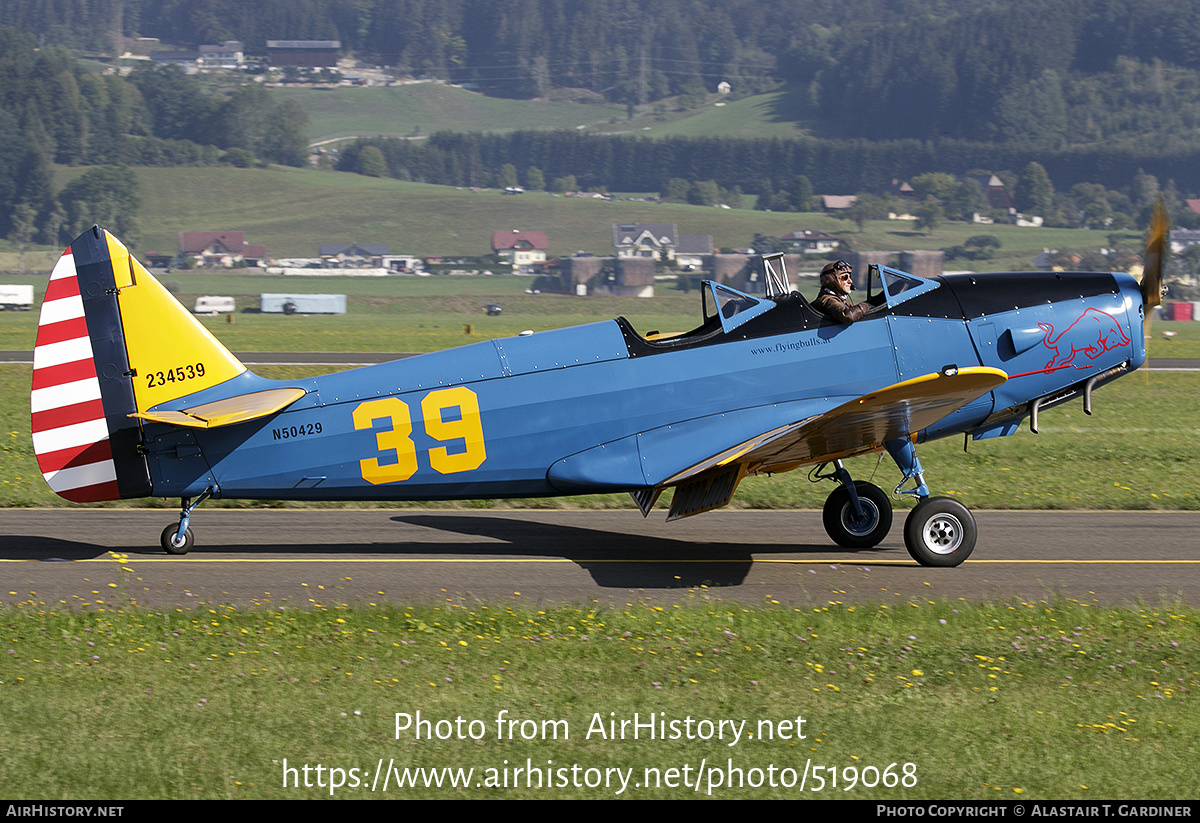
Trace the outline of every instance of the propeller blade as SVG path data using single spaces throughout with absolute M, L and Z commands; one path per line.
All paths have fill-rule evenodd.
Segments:
M 1154 210 L 1148 231 L 1144 261 L 1144 273 L 1141 287 L 1144 306 L 1147 310 L 1161 304 L 1163 266 L 1170 224 L 1169 219 L 1163 198 L 1160 196 Z

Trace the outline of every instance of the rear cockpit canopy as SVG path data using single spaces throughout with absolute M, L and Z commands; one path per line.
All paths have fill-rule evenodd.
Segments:
M 938 287 L 938 282 L 907 273 L 885 266 L 873 267 L 877 268 L 884 292 L 886 296 L 886 303 L 890 307 Z M 870 292 L 873 285 L 868 275 L 868 300 L 872 296 Z
M 776 301 L 769 299 L 750 295 L 727 286 L 720 285 L 710 280 L 705 280 L 702 287 L 702 308 L 705 325 L 719 316 L 721 328 L 727 333 L 748 321 L 776 307 Z

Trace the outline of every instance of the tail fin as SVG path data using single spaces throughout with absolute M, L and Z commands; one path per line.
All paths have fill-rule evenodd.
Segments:
M 63 498 L 78 502 L 121 499 L 150 495 L 152 485 L 142 449 L 141 421 L 132 415 L 229 380 L 245 371 L 245 367 L 152 277 L 118 240 L 96 226 L 75 240 L 54 267 L 42 306 L 35 349 L 31 403 L 33 443 L 39 466 L 50 487 Z

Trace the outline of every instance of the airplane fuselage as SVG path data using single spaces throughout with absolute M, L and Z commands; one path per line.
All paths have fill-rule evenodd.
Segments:
M 39 319 L 30 396 L 32 445 L 45 481 L 62 498 L 80 503 L 152 496 L 181 498 L 179 517 L 158 535 L 164 552 L 185 555 L 194 543 L 191 514 L 208 497 L 310 500 L 423 500 L 522 497 L 629 491 L 644 516 L 672 488 L 668 521 L 727 506 L 743 478 L 819 464 L 812 476 L 837 482 L 823 505 L 822 525 L 835 544 L 854 551 L 878 546 L 894 522 L 891 498 L 879 485 L 852 477 L 844 459 L 886 450 L 901 474 L 892 494 L 916 498 L 904 521 L 904 547 L 921 566 L 957 567 L 972 554 L 978 533 L 974 518 L 960 500 L 932 495 L 914 444 L 962 432 L 976 439 L 1012 435 L 1026 418 L 1036 433 L 1039 412 L 1079 395 L 1090 413 L 1092 390 L 1145 362 L 1144 311 L 1158 305 L 1167 222 L 1160 203 L 1147 245 L 1147 276 L 1141 288 L 1127 275 L 1088 273 L 1012 273 L 925 278 L 882 266 L 869 266 L 866 313 L 849 325 L 826 316 L 787 285 L 781 254 L 761 256 L 767 295 L 752 295 L 709 280 L 701 285 L 702 324 L 682 334 L 638 334 L 625 318 L 476 344 L 360 369 L 299 380 L 266 380 L 250 372 L 110 234 L 96 225 L 76 238 L 53 267 Z
M 278 386 L 300 387 L 306 394 L 279 414 L 221 428 L 191 430 L 149 421 L 144 427 L 146 459 L 155 496 L 190 497 L 211 488 L 217 497 L 291 499 L 450 499 L 578 494 L 655 487 L 677 470 L 762 432 L 818 414 L 870 391 L 949 366 L 992 366 L 1008 372 L 1010 380 L 921 433 L 921 440 L 972 431 L 978 438 L 1012 433 L 1036 398 L 1047 397 L 1122 364 L 1134 369 L 1145 360 L 1140 294 L 1134 279 L 1120 274 L 953 275 L 919 282 L 919 289 L 890 284 L 885 303 L 851 326 L 830 323 L 797 299 L 782 298 L 774 308 L 726 332 L 717 326 L 662 343 L 643 340 L 620 320 L 479 343 L 309 379 L 272 382 L 247 373 L 238 378 L 245 393 Z M 178 408 L 204 401 L 212 390 L 179 398 Z

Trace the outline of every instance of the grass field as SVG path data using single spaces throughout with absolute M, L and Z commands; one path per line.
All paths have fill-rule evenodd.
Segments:
M 720 209 L 683 204 L 559 197 L 541 191 L 510 198 L 495 190 L 472 191 L 344 173 L 279 167 L 260 169 L 210 168 L 137 168 L 142 203 L 137 237 L 132 239 L 135 252 L 175 252 L 180 230 L 241 230 L 249 242 L 266 244 L 270 255 L 289 257 L 314 256 L 321 243 L 376 243 L 389 245 L 393 253 L 479 257 L 490 254 L 491 233 L 514 228 L 543 230 L 549 234 L 551 256 L 564 256 L 580 250 L 612 255 L 611 224 L 618 222 L 676 223 L 680 234 L 712 235 L 715 248 L 750 247 L 756 231 L 775 237 L 800 228 L 845 235 L 856 250 L 907 250 L 938 249 L 962 244 L 974 234 L 993 234 L 1002 244 L 995 259 L 977 265 L 982 270 L 1028 270 L 1032 258 L 1046 247 L 1092 249 L 1107 245 L 1109 232 L 1063 229 L 1042 229 L 946 223 L 931 235 L 915 232 L 907 221 L 867 221 L 860 233 L 852 223 L 821 214 L 766 213 L 745 209 Z M 42 249 L 27 256 L 27 267 L 51 265 L 58 252 Z M 0 243 L 0 270 L 17 268 L 15 249 Z M 59 168 L 55 182 L 61 187 L 81 169 Z M 1128 234 L 1138 244 L 1138 234 Z
M 417 137 L 443 131 L 498 133 L 521 130 L 577 129 L 627 116 L 625 107 L 605 103 L 591 104 L 493 98 L 457 87 L 431 83 L 422 83 L 401 86 L 324 89 L 298 88 L 277 88 L 270 91 L 273 97 L 300 102 L 309 116 L 309 141 L 316 143 L 338 138 L 365 136 Z
M 693 589 L 680 604 L 632 599 L 623 607 L 530 604 L 520 595 L 488 604 L 457 595 L 426 603 L 346 604 L 332 579 L 304 609 L 265 597 L 256 608 L 201 602 L 188 611 L 138 608 L 138 563 L 114 554 L 111 567 L 95 569 L 96 601 L 46 602 L 33 594 L 20 606 L 0 609 L 6 628 L 0 666 L 0 704 L 7 739 L 0 756 L 9 801 L 234 798 L 783 798 L 1046 800 L 1184 799 L 1193 795 L 1200 720 L 1191 701 L 1199 687 L 1197 610 L 1173 603 L 1116 608 L 1093 602 L 1047 601 L 971 604 L 956 601 L 904 600 L 880 591 L 874 605 L 847 606 L 841 592 L 872 584 L 867 569 L 820 567 L 800 580 L 824 605 L 806 609 L 722 601 L 718 590 Z M 632 720 L 648 723 L 652 712 L 665 735 L 632 739 Z M 397 777 L 418 784 L 397 789 Z
M 682 111 L 671 101 L 637 110 L 631 120 L 626 106 L 603 103 L 580 103 L 492 98 L 454 86 L 427 83 L 388 87 L 321 89 L 276 87 L 269 92 L 275 97 L 298 101 L 309 115 L 309 140 L 314 143 L 359 136 L 424 137 L 439 131 L 502 133 L 519 130 L 569 129 L 618 135 L 623 134 L 655 138 L 675 137 L 794 138 L 812 134 L 806 117 L 805 90 L 787 88 L 732 100 L 712 94 L 702 106 Z
M 809 124 L 804 118 L 803 90 L 782 90 L 731 100 L 713 97 L 704 105 L 688 111 L 665 109 L 661 112 L 641 112 L 632 120 L 621 119 L 614 123 L 600 124 L 590 127 L 589 131 L 634 135 L 653 138 L 687 137 L 770 138 L 787 139 L 812 135 Z
M 679 112 L 671 104 L 639 110 L 631 121 L 625 106 L 602 103 L 575 103 L 540 100 L 519 100 L 492 98 L 454 86 L 426 83 L 387 87 L 321 89 L 276 87 L 269 92 L 277 98 L 298 101 L 309 115 L 309 140 L 314 143 L 359 136 L 422 137 L 441 131 L 501 133 L 519 130 L 569 129 L 653 137 L 685 137 L 792 138 L 809 134 L 803 115 L 802 91 L 781 90 L 730 101 L 712 96 L 704 106 Z
M 231 317 L 199 318 L 233 351 L 363 351 L 416 352 L 433 351 L 499 336 L 512 336 L 527 328 L 540 331 L 626 315 L 638 329 L 685 330 L 699 324 L 700 300 L 698 292 L 685 293 L 666 284 L 653 299 L 596 295 L 585 298 L 548 294 L 525 294 L 533 279 L 524 276 L 460 277 L 318 278 L 233 274 L 195 274 L 183 272 L 163 276 L 163 282 L 179 291 L 178 295 L 185 306 L 193 306 L 196 297 L 205 294 L 233 295 L 239 309 L 257 309 L 261 292 L 336 293 L 349 295 L 347 316 L 296 316 L 239 313 Z M 0 313 L 0 349 L 31 349 L 37 331 L 37 311 Z M 489 318 L 483 308 L 490 303 L 502 305 L 504 314 Z M 47 277 L 22 279 L 36 284 L 39 301 Z M 471 335 L 463 333 L 468 325 L 474 327 Z M 23 280 L 0 277 L 0 282 Z

